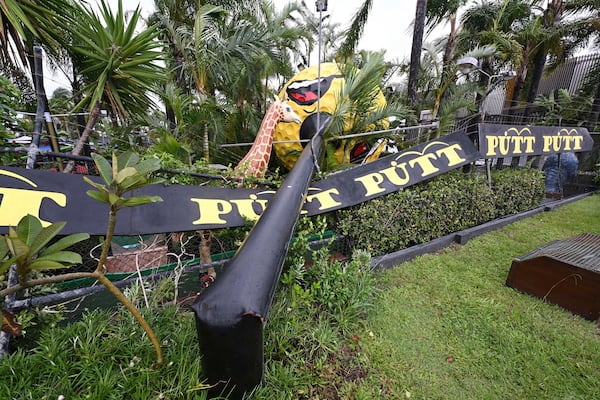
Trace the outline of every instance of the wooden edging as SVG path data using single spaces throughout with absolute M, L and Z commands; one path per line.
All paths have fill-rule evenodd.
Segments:
M 396 252 L 373 258 L 370 265 L 372 269 L 379 270 L 388 269 L 421 255 L 436 252 L 455 243 L 464 244 L 471 239 L 491 231 L 496 230 L 516 221 L 527 218 L 542 212 L 552 211 L 556 208 L 572 202 L 580 200 L 597 192 L 590 192 L 579 195 L 547 203 L 531 210 L 501 218 L 470 228 L 435 239 L 429 242 L 416 245 Z

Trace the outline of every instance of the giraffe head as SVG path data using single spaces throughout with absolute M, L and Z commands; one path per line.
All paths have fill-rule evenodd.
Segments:
M 288 104 L 286 100 L 280 100 L 276 97 L 274 105 L 276 105 L 278 109 L 278 117 L 279 121 L 288 122 L 294 122 L 299 124 L 302 123 L 302 119 L 293 111 L 292 107 Z

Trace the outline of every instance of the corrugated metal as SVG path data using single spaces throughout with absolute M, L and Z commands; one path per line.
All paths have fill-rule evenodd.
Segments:
M 522 256 L 517 260 L 522 261 L 539 257 L 548 257 L 563 263 L 572 265 L 576 267 L 586 269 L 591 271 L 600 272 L 600 235 L 587 233 L 566 239 L 552 242 L 525 255 Z

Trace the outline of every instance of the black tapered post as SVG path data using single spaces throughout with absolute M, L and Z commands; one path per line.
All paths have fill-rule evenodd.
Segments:
M 230 399 L 241 398 L 261 383 L 263 378 L 264 356 L 263 329 L 293 233 L 306 197 L 309 185 L 324 142 L 322 133 L 328 124 L 324 123 L 320 131 L 303 151 L 295 165 L 235 255 L 214 283 L 202 293 L 193 305 L 204 372 L 210 384 L 216 385 L 212 392 L 216 394 L 228 394 Z

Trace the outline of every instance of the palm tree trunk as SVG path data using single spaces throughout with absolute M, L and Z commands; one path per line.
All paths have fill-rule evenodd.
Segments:
M 443 66 L 442 79 L 450 80 L 449 69 L 450 71 L 450 64 L 454 56 L 454 50 L 456 42 L 457 31 L 456 30 L 456 14 L 452 14 L 449 19 L 450 19 L 450 31 L 446 45 L 443 57 Z M 434 107 L 434 117 L 437 116 L 438 111 L 442 108 L 448 92 L 444 89 L 438 99 L 436 99 L 436 103 Z
M 443 57 L 443 63 L 444 67 L 450 63 L 454 56 L 454 50 L 456 43 L 457 34 L 456 25 L 456 18 L 457 16 L 456 13 L 451 15 L 449 19 L 450 23 L 450 32 L 448 36 L 448 40 L 447 40 Z
M 532 104 L 536 99 L 539 86 L 542 77 L 546 59 L 546 52 L 544 48 L 540 47 L 536 54 L 534 58 L 532 75 L 528 93 L 527 98 L 527 103 Z
M 524 86 L 527 73 L 527 67 L 529 63 L 529 57 L 531 50 L 531 45 L 532 45 L 529 41 L 524 51 L 523 60 L 517 71 L 513 92 L 509 109 L 507 114 L 513 114 L 518 106 L 520 102 L 521 97 L 521 93 Z
M 534 69 L 532 75 L 532 79 L 527 99 L 527 102 L 531 104 L 535 101 L 545 65 L 547 53 L 547 47 L 541 44 L 537 53 L 534 59 Z M 546 9 L 544 12 L 543 24 L 545 29 L 551 30 L 556 28 L 560 23 L 564 9 L 564 0 L 550 0 Z
M 174 131 L 177 125 L 176 124 L 176 119 L 175 114 L 173 108 L 167 105 L 166 107 L 165 105 L 165 111 L 166 117 L 169 125 L 169 129 L 172 133 Z
M 427 6 L 427 0 L 417 0 L 413 37 L 408 83 L 408 101 L 409 105 L 414 106 L 417 98 L 417 86 L 419 75 L 422 46 L 425 24 L 425 18 Z
M 99 104 L 95 104 L 91 112 L 87 122 L 86 126 L 72 152 L 72 155 L 80 155 L 83 149 L 89 138 L 91 132 L 100 115 L 100 109 Z M 71 173 L 74 167 L 74 161 L 72 160 L 67 163 L 67 165 L 63 172 L 67 173 Z
M 71 90 L 73 94 L 74 98 L 74 103 L 77 104 L 82 101 L 82 95 L 80 91 L 82 83 L 80 78 L 79 78 L 74 66 L 73 66 L 72 70 L 72 74 L 73 78 L 71 82 Z M 81 137 L 85 128 L 86 124 L 85 116 L 81 113 L 77 113 L 76 119 L 77 121 L 76 125 L 77 131 L 78 136 Z M 84 149 L 84 155 L 90 155 L 85 152 L 87 145 Z

